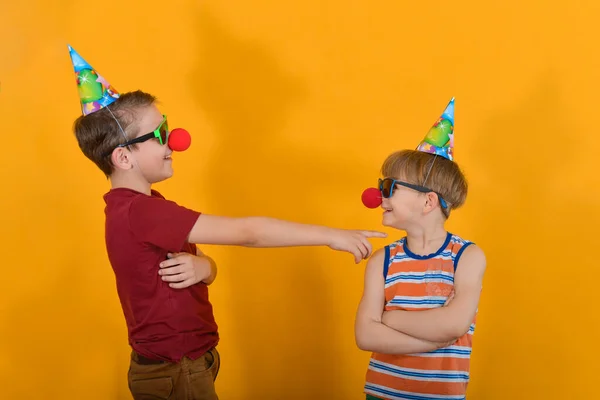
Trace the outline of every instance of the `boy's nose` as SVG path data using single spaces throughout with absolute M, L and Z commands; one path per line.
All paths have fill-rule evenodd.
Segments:
M 191 137 L 189 133 L 184 129 L 180 128 L 176 128 L 171 131 L 169 135 L 168 142 L 168 147 L 174 151 L 184 151 L 188 149 L 191 143 Z
M 382 203 L 382 196 L 380 190 L 373 188 L 368 188 L 363 191 L 361 198 L 364 205 L 368 208 L 375 208 L 379 207 Z

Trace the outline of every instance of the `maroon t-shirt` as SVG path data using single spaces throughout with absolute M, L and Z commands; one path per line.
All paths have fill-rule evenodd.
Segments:
M 104 195 L 106 220 L 106 243 L 108 255 L 115 274 L 118 293 L 128 328 L 129 343 L 136 352 L 149 358 L 177 362 L 185 355 L 194 360 L 218 344 L 217 328 L 208 295 L 208 287 L 202 282 L 184 289 L 172 289 L 158 275 L 159 263 L 166 259 L 169 252 L 185 252 L 196 254 L 194 245 L 187 243 L 187 238 L 200 213 L 180 206 L 152 190 L 151 196 L 127 188 L 116 188 Z

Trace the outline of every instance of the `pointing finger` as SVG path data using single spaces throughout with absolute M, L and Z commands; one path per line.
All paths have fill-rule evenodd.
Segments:
M 367 230 L 362 230 L 364 231 L 360 231 L 361 234 L 367 237 L 384 238 L 388 236 L 387 234 L 383 232 Z

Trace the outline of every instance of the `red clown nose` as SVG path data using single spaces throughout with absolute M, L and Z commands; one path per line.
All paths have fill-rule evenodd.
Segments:
M 374 188 L 367 188 L 362 194 L 361 198 L 364 205 L 368 208 L 375 208 L 379 207 L 382 203 L 382 199 L 381 190 Z
M 171 150 L 180 152 L 188 149 L 191 143 L 191 137 L 189 133 L 184 129 L 180 128 L 176 128 L 171 131 L 169 135 L 168 141 L 168 145 Z

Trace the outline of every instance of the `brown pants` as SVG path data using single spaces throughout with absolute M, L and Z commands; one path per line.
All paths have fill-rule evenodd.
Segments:
M 172 363 L 149 360 L 132 351 L 132 353 L 128 378 L 129 388 L 135 400 L 219 400 L 215 390 L 214 383 L 220 367 L 220 356 L 215 348 L 207 352 L 202 356 L 195 360 L 185 357 L 178 363 Z

